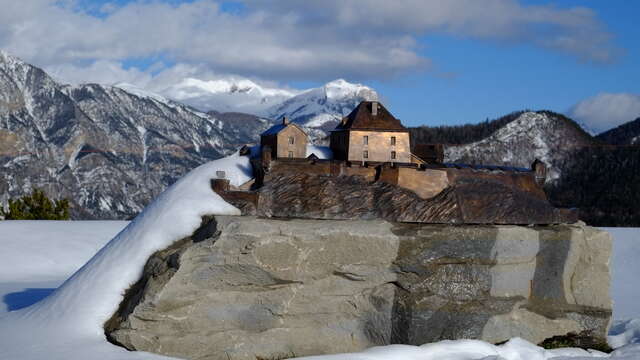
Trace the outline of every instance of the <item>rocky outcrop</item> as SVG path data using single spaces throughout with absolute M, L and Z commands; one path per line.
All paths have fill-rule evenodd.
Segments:
M 361 176 L 346 176 L 318 175 L 303 171 L 273 176 L 258 191 L 259 199 L 256 207 L 248 206 L 242 198 L 233 197 L 231 193 L 219 193 L 224 199 L 242 209 L 248 209 L 247 214 L 281 218 L 342 219 L 383 219 L 395 222 L 474 224 L 540 224 L 569 223 L 577 221 L 576 213 L 567 210 L 554 208 L 547 200 L 541 189 L 528 190 L 526 186 L 534 185 L 532 176 L 515 174 L 496 174 L 449 169 L 453 173 L 450 185 L 431 198 L 423 199 L 413 191 L 381 181 L 369 181 Z
M 395 343 L 420 344 L 444 339 L 473 338 L 496 342 L 519 336 L 536 343 L 552 336 L 587 330 L 598 336 L 605 336 L 611 314 L 608 264 L 612 241 L 607 233 L 579 224 L 541 227 L 497 226 L 458 226 L 403 224 L 384 221 L 282 220 L 219 216 L 205 219 L 202 226 L 195 234 L 152 256 L 146 264 L 143 277 L 127 292 L 119 310 L 105 326 L 107 338 L 131 350 L 141 350 L 192 359 L 272 359 L 306 355 L 357 351 L 371 346 Z

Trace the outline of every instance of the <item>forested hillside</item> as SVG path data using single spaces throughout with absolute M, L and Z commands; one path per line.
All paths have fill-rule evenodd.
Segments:
M 560 114 L 548 111 L 532 112 L 515 112 L 500 118 L 472 125 L 410 128 L 415 143 L 447 143 L 445 161 L 527 167 L 535 157 L 543 160 L 550 168 L 550 177 L 544 187 L 551 201 L 557 207 L 579 208 L 580 219 L 593 226 L 640 226 L 640 143 L 640 118 L 592 138 L 574 121 Z
M 607 144 L 614 145 L 640 145 L 640 118 L 637 118 L 636 120 L 626 123 L 615 128 L 602 133 L 596 136 L 596 138 Z
M 595 146 L 578 149 L 563 165 L 563 174 L 559 182 L 548 184 L 546 189 L 551 201 L 555 206 L 564 207 L 575 207 L 579 208 L 580 219 L 593 226 L 640 226 L 640 150 L 640 146 Z

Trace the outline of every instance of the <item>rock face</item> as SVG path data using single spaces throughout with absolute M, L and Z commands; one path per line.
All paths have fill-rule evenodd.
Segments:
M 226 115 L 219 119 L 214 115 L 203 114 L 188 107 L 136 89 L 88 84 L 73 87 L 57 83 L 42 70 L 0 52 L 0 178 L 0 206 L 10 198 L 20 197 L 35 187 L 43 188 L 51 198 L 68 197 L 72 203 L 72 216 L 76 218 L 124 219 L 136 214 L 169 185 L 200 164 L 229 154 L 245 143 L 255 141 L 259 133 L 272 124 L 263 119 L 241 117 L 241 127 L 232 120 L 241 116 Z
M 395 343 L 420 344 L 444 339 L 473 338 L 496 342 L 519 336 L 536 343 L 552 336 L 588 330 L 597 336 L 605 337 L 611 314 L 608 264 L 612 241 L 607 233 L 578 224 L 541 227 L 495 226 L 453 226 L 402 224 L 383 221 L 285 220 L 261 219 L 245 216 L 207 218 L 195 234 L 152 256 L 148 261 L 142 278 L 127 292 L 119 310 L 104 327 L 110 341 L 132 350 L 140 350 L 193 359 L 273 359 L 307 355 L 357 351 L 368 347 Z
M 454 182 L 434 197 L 422 200 L 415 192 L 379 181 L 375 182 L 367 181 L 360 176 L 317 176 L 301 172 L 288 175 L 273 177 L 259 191 L 259 202 L 255 214 L 266 217 L 283 217 L 326 219 L 383 219 L 396 222 L 444 223 L 469 224 L 547 224 L 573 222 L 577 220 L 575 214 L 552 207 L 543 195 L 538 195 L 533 191 L 525 191 L 499 177 L 486 177 L 475 173 L 458 175 Z M 242 202 L 236 202 L 222 194 L 224 198 L 239 207 L 244 207 Z

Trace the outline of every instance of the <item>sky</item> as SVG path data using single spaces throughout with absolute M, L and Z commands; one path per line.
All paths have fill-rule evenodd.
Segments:
M 268 86 L 297 89 L 319 86 L 338 77 L 375 88 L 385 104 L 405 125 L 451 125 L 477 122 L 525 109 L 547 109 L 567 114 L 582 122 L 596 133 L 640 117 L 640 27 L 634 23 L 640 11 L 640 1 L 614 0 L 566 0 L 552 1 L 530 0 L 287 0 L 272 1 L 252 0 L 225 1 L 204 0 L 0 0 L 0 48 L 46 70 L 64 82 L 130 83 L 149 89 L 165 86 L 186 77 L 209 79 L 228 76 L 245 77 Z

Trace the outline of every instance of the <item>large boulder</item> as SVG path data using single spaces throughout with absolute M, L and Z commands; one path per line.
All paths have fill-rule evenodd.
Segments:
M 498 342 L 517 336 L 536 343 L 552 336 L 587 330 L 596 336 L 605 337 L 611 314 L 608 264 L 612 241 L 607 233 L 580 224 L 539 227 L 500 226 L 454 226 L 392 223 L 380 220 L 363 221 L 307 220 L 294 219 L 284 220 L 219 216 L 203 219 L 203 225 L 195 234 L 152 256 L 145 265 L 143 278 L 128 290 L 119 310 L 104 327 L 110 341 L 132 350 L 140 350 L 192 359 L 273 359 L 307 355 L 358 351 L 368 347 L 395 343 L 420 344 L 446 339 L 472 338 Z

